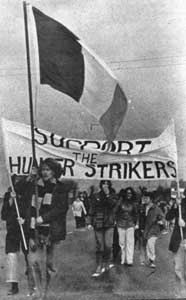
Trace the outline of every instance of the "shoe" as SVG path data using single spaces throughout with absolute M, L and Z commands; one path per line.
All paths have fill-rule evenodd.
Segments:
M 98 266 L 96 270 L 92 275 L 92 277 L 96 277 L 95 278 L 100 276 L 102 273 L 102 269 L 104 269 L 100 266 Z
M 116 266 L 112 263 L 111 262 L 108 266 L 108 269 L 111 269 Z
M 133 263 L 126 263 L 126 266 L 131 267 L 133 266 Z
M 93 276 L 95 278 L 100 276 L 101 274 L 101 272 L 95 272 L 92 274 L 92 278 Z
M 102 267 L 100 274 L 101 273 L 102 274 L 107 270 L 106 267 Z
M 150 268 L 156 268 L 156 266 L 152 261 L 149 265 Z
M 162 235 L 164 235 L 168 234 L 168 231 L 164 231 L 163 230 Z
M 14 282 L 13 281 L 11 288 L 8 292 L 7 295 L 14 295 L 19 293 L 18 283 Z
M 27 297 L 31 297 L 31 299 L 38 299 L 38 300 L 42 299 L 41 295 L 41 291 L 40 293 L 39 291 L 35 286 L 32 290 L 31 289 L 27 295 Z
M 48 266 L 48 271 L 51 273 L 57 273 L 57 270 L 51 266 Z
M 11 296 L 12 295 L 18 294 L 19 293 L 19 289 L 18 288 L 16 289 L 10 289 L 7 294 L 7 295 Z

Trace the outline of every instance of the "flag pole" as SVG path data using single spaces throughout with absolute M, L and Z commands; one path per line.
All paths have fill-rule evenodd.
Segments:
M 37 167 L 36 151 L 35 147 L 34 130 L 34 119 L 33 104 L 32 85 L 31 70 L 30 57 L 30 53 L 29 48 L 30 50 L 29 43 L 29 39 L 28 24 L 27 5 L 26 1 L 23 1 L 24 20 L 25 30 L 25 38 L 26 46 L 27 66 L 28 80 L 29 100 L 30 120 L 31 133 L 32 149 L 33 163 L 33 167 Z M 35 187 L 35 192 L 36 210 L 36 214 L 37 218 L 39 216 L 38 207 L 38 196 L 37 179 L 35 175 L 34 185 Z
M 175 162 L 176 166 L 176 176 L 177 192 L 177 196 L 179 200 L 181 198 L 180 191 L 179 179 L 178 164 L 178 159 L 177 146 L 176 149 L 176 158 Z M 179 219 L 180 220 L 182 218 L 181 203 L 178 205 Z M 181 241 L 183 241 L 183 228 L 180 226 L 179 225 L 180 229 Z M 176 142 L 175 128 L 175 126 L 174 128 L 175 144 Z
M 27 57 L 27 64 L 28 80 L 29 98 L 30 117 L 31 130 L 32 148 L 33 159 L 33 163 L 36 163 L 36 155 L 34 139 L 34 123 L 33 104 L 32 88 L 31 73 L 30 56 L 29 45 L 28 26 L 27 7 L 26 8 L 27 4 L 26 1 L 23 1 L 24 18 L 25 30 L 26 51 Z
M 20 219 L 20 215 L 18 206 L 16 196 L 16 192 L 15 194 L 14 187 L 13 189 L 12 196 L 15 206 L 18 219 Z M 22 224 L 19 223 L 20 228 L 22 237 L 25 250 L 27 251 L 28 249 L 24 233 Z M 13 185 L 11 186 L 13 187 Z
M 178 165 L 177 168 L 177 176 L 176 180 L 177 184 L 177 193 L 179 200 L 181 196 L 180 193 L 180 187 L 179 183 L 178 170 Z M 180 203 L 178 207 L 179 213 L 179 221 L 182 217 L 181 203 Z M 180 229 L 181 239 L 183 242 L 183 229 L 180 225 Z
M 180 189 L 179 181 L 178 168 L 178 159 L 177 157 L 176 164 L 176 176 L 177 190 L 177 194 L 179 200 L 181 198 Z M 179 217 L 179 221 L 182 217 L 181 203 L 178 205 Z M 183 229 L 180 225 L 180 231 L 181 239 L 183 242 Z

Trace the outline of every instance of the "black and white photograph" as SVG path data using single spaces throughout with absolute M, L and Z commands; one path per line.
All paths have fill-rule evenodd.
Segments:
M 0 0 L 0 39 L 0 213 L 0 299 L 31 300 L 96 300 L 185 299 L 186 295 L 186 12 L 186 0 Z

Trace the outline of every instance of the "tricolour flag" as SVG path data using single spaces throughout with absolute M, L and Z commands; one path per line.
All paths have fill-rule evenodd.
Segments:
M 111 141 L 115 138 L 119 128 L 121 125 L 127 109 L 127 99 L 118 82 L 110 70 L 80 39 L 60 23 L 44 14 L 33 6 L 33 13 L 35 18 L 38 41 L 40 68 L 40 84 L 47 84 L 59 91 L 68 95 L 76 101 L 84 106 L 99 121 L 103 128 L 106 136 L 109 141 Z

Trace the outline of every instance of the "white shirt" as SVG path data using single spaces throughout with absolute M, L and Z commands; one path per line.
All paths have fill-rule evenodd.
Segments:
M 86 216 L 86 212 L 87 213 L 84 205 L 82 201 L 78 200 L 75 200 L 72 205 L 72 207 L 73 215 L 76 216 L 81 217 L 82 215 L 82 213 L 83 211 Z

